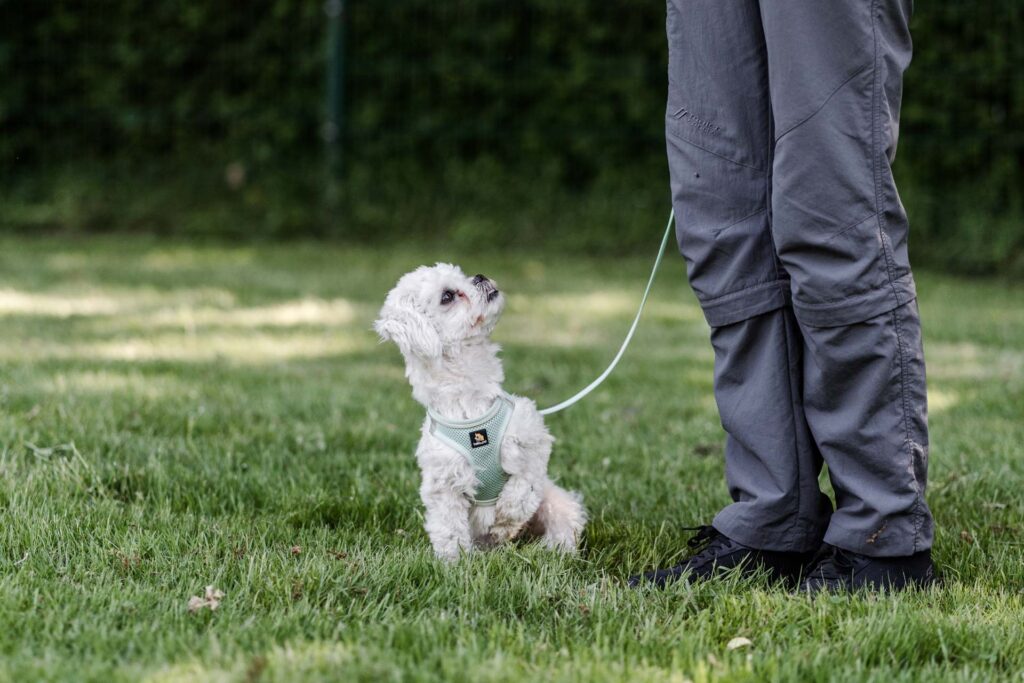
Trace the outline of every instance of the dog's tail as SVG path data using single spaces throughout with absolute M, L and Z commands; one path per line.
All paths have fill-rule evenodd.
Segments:
M 587 520 L 587 514 L 582 502 L 582 495 L 568 491 L 549 481 L 545 488 L 541 503 L 532 521 L 531 527 L 541 538 L 544 545 L 549 548 L 571 553 L 575 552 Z

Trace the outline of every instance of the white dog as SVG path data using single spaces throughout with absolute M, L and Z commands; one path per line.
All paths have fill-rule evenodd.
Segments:
M 454 265 L 439 264 L 420 268 L 403 276 L 388 295 L 374 327 L 381 339 L 394 341 L 402 352 L 414 398 L 428 410 L 416 455 L 422 475 L 421 497 L 425 507 L 425 527 L 437 556 L 451 561 L 474 547 L 488 547 L 517 537 L 523 532 L 539 536 L 547 547 L 574 553 L 587 518 L 579 495 L 556 486 L 548 477 L 547 467 L 553 441 L 533 401 L 502 391 L 503 373 L 498 346 L 488 339 L 504 308 L 504 297 L 492 281 L 480 274 L 470 278 Z

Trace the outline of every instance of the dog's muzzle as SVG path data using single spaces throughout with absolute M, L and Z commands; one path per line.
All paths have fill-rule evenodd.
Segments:
M 476 274 L 472 280 L 472 284 L 483 292 L 487 301 L 489 302 L 494 300 L 499 295 L 499 291 L 492 281 L 483 274 Z

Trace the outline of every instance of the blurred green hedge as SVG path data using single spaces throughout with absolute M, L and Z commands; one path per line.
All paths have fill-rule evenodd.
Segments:
M 76 225 L 146 229 L 152 219 L 173 233 L 178 212 L 199 212 L 202 202 L 217 204 L 206 232 L 232 234 L 231 215 L 243 214 L 247 228 L 234 234 L 337 235 L 370 239 L 399 236 L 411 226 L 474 237 L 508 221 L 524 223 L 527 238 L 550 239 L 540 208 L 568 218 L 573 200 L 587 207 L 585 248 L 610 249 L 648 244 L 650 228 L 641 228 L 667 199 L 662 134 L 666 57 L 663 3 L 628 0 L 348 0 L 344 157 L 349 174 L 336 190 L 344 207 L 333 215 L 314 209 L 323 181 L 320 153 L 325 91 L 326 21 L 321 2 L 262 0 L 193 3 L 164 0 L 9 0 L 0 4 L 0 154 L 5 159 L 4 190 L 10 210 L 0 209 L 3 226 L 30 225 L 40 202 L 61 194 L 69 221 L 99 201 L 78 210 L 68 196 L 88 195 L 93 180 L 78 178 L 64 189 L 71 168 L 84 166 L 127 186 L 97 218 Z M 897 172 L 914 224 L 912 243 L 915 259 L 970 272 L 1024 271 L 1024 1 L 981 0 L 970 3 L 920 2 L 914 18 L 915 58 L 907 77 Z M 184 185 L 177 206 L 157 201 L 149 210 L 132 203 L 145 188 L 142 182 Z M 247 191 L 222 199 L 224 166 L 246 169 Z M 615 220 L 600 218 L 613 197 Z M 394 220 L 403 203 L 412 222 Z M 476 220 L 489 212 L 504 212 L 499 218 Z M 136 217 L 127 225 L 117 225 L 125 214 Z

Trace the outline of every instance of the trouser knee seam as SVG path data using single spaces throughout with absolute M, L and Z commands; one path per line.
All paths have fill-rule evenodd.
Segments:
M 732 301 L 761 290 L 769 289 L 775 286 L 789 283 L 788 278 L 774 278 L 776 279 L 764 280 L 739 289 L 716 296 L 712 298 L 700 301 L 701 305 L 705 307 Z
M 747 168 L 759 173 L 763 174 L 767 172 L 765 169 L 733 159 L 718 152 L 716 152 L 686 137 L 671 126 L 666 126 L 666 134 L 679 141 L 694 147 L 723 160 L 741 167 Z

